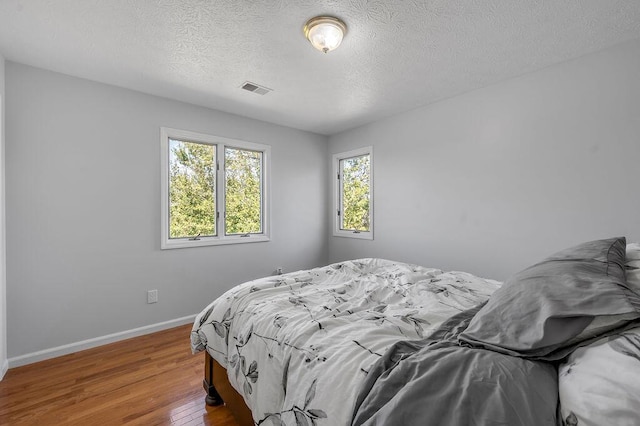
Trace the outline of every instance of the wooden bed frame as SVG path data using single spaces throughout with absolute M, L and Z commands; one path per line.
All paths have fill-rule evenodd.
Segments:
M 243 398 L 231 385 L 228 379 L 226 370 L 205 351 L 205 364 L 203 386 L 207 394 L 205 401 L 207 405 L 214 406 L 225 404 L 231 411 L 239 426 L 253 426 L 254 424 L 252 413 L 245 403 Z

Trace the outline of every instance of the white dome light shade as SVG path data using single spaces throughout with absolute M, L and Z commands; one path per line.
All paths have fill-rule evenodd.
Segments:
M 346 33 L 346 25 L 340 20 L 334 17 L 320 16 L 311 19 L 304 25 L 304 33 L 307 38 L 315 48 L 325 53 L 335 49 L 340 45 L 343 38 Z

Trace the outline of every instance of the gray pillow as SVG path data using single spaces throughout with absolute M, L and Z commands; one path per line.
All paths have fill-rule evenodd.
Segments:
M 625 237 L 587 242 L 559 252 L 511 277 L 491 297 L 488 302 L 474 317 L 469 326 L 459 337 L 459 342 L 511 355 L 537 359 L 554 360 L 563 358 L 577 346 L 598 337 L 611 330 L 627 325 L 640 318 L 640 296 L 627 286 L 625 278 Z

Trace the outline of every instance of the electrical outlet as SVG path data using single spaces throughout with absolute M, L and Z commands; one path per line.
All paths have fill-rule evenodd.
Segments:
M 147 293 L 147 302 L 148 304 L 157 303 L 158 301 L 158 290 L 156 289 L 152 290 L 149 290 Z

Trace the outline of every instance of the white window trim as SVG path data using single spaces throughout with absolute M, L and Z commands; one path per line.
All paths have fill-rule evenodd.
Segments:
M 171 249 L 218 245 L 263 242 L 270 241 L 270 167 L 271 147 L 267 145 L 176 129 L 161 127 L 160 131 L 161 137 L 161 249 Z M 218 196 L 216 203 L 216 208 L 219 215 L 216 221 L 218 235 L 201 237 L 197 240 L 192 240 L 188 238 L 169 238 L 169 139 L 185 140 L 193 142 L 216 145 L 216 160 L 217 164 L 216 189 Z M 225 188 L 224 151 L 225 147 L 250 150 L 262 152 L 263 156 L 262 191 L 262 233 L 258 234 L 238 235 L 225 235 Z
M 334 183 L 333 188 L 333 220 L 334 224 L 333 229 L 333 236 L 370 240 L 374 240 L 374 167 L 373 146 L 365 147 L 345 152 L 334 154 L 332 162 L 333 168 L 332 178 Z M 340 172 L 339 168 L 340 160 L 364 155 L 369 155 L 370 163 L 370 179 L 369 222 L 370 224 L 369 231 L 358 231 L 344 230 L 340 229 L 341 219 L 338 213 L 340 209 L 341 181 L 338 177 Z

